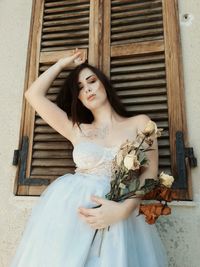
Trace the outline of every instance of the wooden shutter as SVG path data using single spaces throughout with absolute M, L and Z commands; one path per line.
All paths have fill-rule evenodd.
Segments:
M 60 58 L 72 54 L 72 51 L 77 47 L 85 52 L 87 57 L 89 46 L 91 51 L 89 57 L 93 59 L 94 65 L 96 58 L 92 53 L 96 53 L 93 41 L 95 37 L 98 29 L 94 29 L 93 22 L 96 18 L 93 13 L 95 8 L 91 5 L 89 0 L 62 1 L 42 0 L 34 0 L 32 8 L 32 18 L 30 28 L 29 46 L 28 53 L 26 73 L 25 90 L 29 87 L 36 78 Z M 68 173 L 74 173 L 75 164 L 72 159 L 72 147 L 71 143 L 49 126 L 32 108 L 24 98 L 20 135 L 19 150 L 15 150 L 13 164 L 18 165 L 15 182 L 15 194 L 20 195 L 40 195 L 47 185 L 59 176 Z M 59 89 L 65 78 L 74 67 L 72 66 L 66 70 L 62 71 L 53 83 L 47 94 L 47 98 L 54 102 Z M 91 37 L 89 33 L 91 30 L 95 35 Z
M 177 9 L 177 0 L 168 1 L 156 0 L 109 0 L 105 1 L 99 0 L 77 0 L 73 1 L 33 0 L 33 7 L 26 75 L 25 90 L 44 71 L 61 57 L 71 53 L 75 47 L 83 49 L 88 57 L 88 62 L 102 69 L 111 80 L 122 101 L 132 115 L 144 113 L 150 116 L 161 127 L 166 131 L 159 140 L 159 171 L 163 170 L 174 175 L 176 179 L 174 188 L 180 200 L 192 199 L 190 170 L 189 163 L 181 153 L 177 142 L 187 146 L 187 133 L 184 109 L 184 100 L 182 70 L 180 59 L 180 46 Z M 63 174 L 74 171 L 74 164 L 72 158 L 72 144 L 45 123 L 26 101 L 24 101 L 21 124 L 19 150 L 15 150 L 13 164 L 18 165 L 15 182 L 15 193 L 19 195 L 40 195 L 49 183 Z M 59 74 L 49 90 L 47 96 L 53 102 L 63 81 L 73 66 Z M 187 176 L 182 176 L 179 170 L 187 170 Z M 182 163 L 178 162 L 177 154 L 181 154 Z M 184 136 L 181 140 L 181 132 Z
M 190 168 L 188 162 L 185 158 L 184 152 L 178 144 L 181 142 L 184 147 L 188 145 L 187 139 L 186 118 L 184 111 L 184 94 L 180 48 L 180 37 L 179 30 L 178 9 L 176 0 L 137 0 L 133 1 L 125 0 L 113 0 L 104 2 L 103 12 L 104 16 L 104 28 L 102 50 L 102 58 L 101 65 L 103 70 L 110 78 L 116 90 L 122 101 L 132 115 L 141 114 L 141 113 L 149 115 L 151 119 L 155 121 L 159 127 L 164 128 L 163 136 L 158 139 L 159 151 L 159 172 L 164 171 L 174 176 L 176 180 L 173 186 L 174 191 L 177 193 L 177 200 L 192 200 Z

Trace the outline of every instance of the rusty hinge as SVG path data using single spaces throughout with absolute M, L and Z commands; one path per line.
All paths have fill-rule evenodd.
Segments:
M 188 185 L 188 181 L 186 165 L 185 159 L 187 158 L 189 163 L 190 167 L 196 167 L 197 165 L 197 160 L 195 156 L 194 157 L 194 152 L 192 147 L 185 147 L 184 140 L 183 132 L 181 131 L 177 131 L 176 134 L 176 154 L 177 172 L 178 176 L 174 183 L 173 188 L 186 189 L 187 189 Z

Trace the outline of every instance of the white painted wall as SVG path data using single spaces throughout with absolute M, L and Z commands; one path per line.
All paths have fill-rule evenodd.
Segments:
M 18 148 L 18 143 L 21 113 L 26 59 L 31 11 L 31 1 L 19 0 L 12 1 L 6 0 L 0 0 L 0 34 L 1 38 L 0 45 L 1 56 L 0 65 L 0 84 L 1 88 L 0 105 L 1 110 L 0 153 L 0 267 L 7 267 L 14 253 L 23 231 L 32 208 L 38 199 L 37 197 L 17 197 L 13 195 L 13 186 L 16 167 L 12 165 L 13 151 Z M 200 180 L 199 167 L 192 170 L 192 176 L 194 201 L 190 202 L 176 202 L 172 204 L 172 215 L 160 218 L 157 224 L 157 226 L 168 252 L 169 257 L 170 267 L 199 267 L 200 239 Z M 200 64 L 200 30 L 200 22 L 199 18 L 200 4 L 199 0 L 179 0 L 179 7 L 180 15 L 189 14 L 189 21 L 180 20 L 182 41 L 186 102 L 186 107 L 189 135 L 190 146 L 194 147 L 197 159 L 200 153 L 200 144 L 199 140 L 200 132 L 199 128 L 200 98 L 200 80 L 199 76 Z

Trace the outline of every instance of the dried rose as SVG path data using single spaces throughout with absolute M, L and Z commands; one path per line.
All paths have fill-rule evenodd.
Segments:
M 159 137 L 163 134 L 161 133 L 163 130 L 163 128 L 158 128 L 156 134 L 155 132 L 156 136 L 157 137 Z
M 145 140 L 145 144 L 146 143 L 150 146 L 152 146 L 154 141 L 149 137 L 148 136 Z
M 151 120 L 150 119 L 148 123 L 147 124 L 147 125 L 143 131 L 142 131 L 145 136 L 149 136 L 156 132 L 157 131 L 157 127 L 156 123 Z
M 137 157 L 134 152 L 131 153 L 126 155 L 124 159 L 124 165 L 128 170 L 133 169 L 131 170 L 139 169 L 140 167 L 140 163 L 137 158 Z
M 145 128 L 142 132 L 143 135 L 147 137 L 148 137 L 154 134 L 157 136 L 155 137 L 160 137 L 161 135 L 161 131 L 163 131 L 163 129 L 161 128 L 158 129 L 157 126 L 157 124 L 151 120 L 148 121 L 150 122 L 148 122 L 146 127 Z
M 135 155 L 127 154 L 124 159 L 124 164 L 127 169 L 130 170 L 132 167 Z
M 132 142 L 127 139 L 122 145 L 121 143 L 120 149 L 130 149 L 132 145 Z
M 161 191 L 160 188 L 156 187 L 158 188 L 156 188 L 153 190 L 145 194 L 143 198 L 144 199 L 146 200 L 157 199 L 159 198 L 160 192 Z
M 145 217 L 145 221 L 150 224 L 154 224 L 160 215 L 167 215 L 171 213 L 171 209 L 167 206 L 165 204 L 159 203 L 155 203 L 151 204 L 140 204 L 139 210 L 139 214 L 143 214 Z
M 174 177 L 167 174 L 163 172 L 161 172 L 159 177 L 160 183 L 164 185 L 165 186 L 170 188 L 171 187 L 173 182 L 174 182 Z
M 135 157 L 132 168 L 130 169 L 135 170 L 136 170 L 140 168 L 140 163 L 137 158 L 137 156 L 135 156 Z
M 118 166 L 120 166 L 123 160 L 123 152 L 121 149 L 116 156 L 116 161 Z
M 168 188 L 164 187 L 166 188 L 161 188 L 160 194 L 159 194 L 162 199 L 168 202 L 171 202 L 173 199 L 173 192 L 171 188 Z

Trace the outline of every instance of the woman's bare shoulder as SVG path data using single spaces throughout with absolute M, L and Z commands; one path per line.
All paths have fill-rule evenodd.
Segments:
M 140 131 L 144 130 L 144 129 L 146 126 L 149 120 L 151 120 L 151 119 L 148 115 L 144 114 L 139 114 L 131 117 L 129 117 L 129 121 L 127 121 L 129 125 L 133 125 L 132 126 L 135 130 L 136 131 Z
M 140 130 L 144 129 L 144 128 L 147 124 L 149 120 L 151 120 L 149 116 L 145 114 L 140 114 L 130 117 L 129 118 L 129 123 L 131 120 L 131 124 L 132 122 L 136 127 L 136 128 Z

